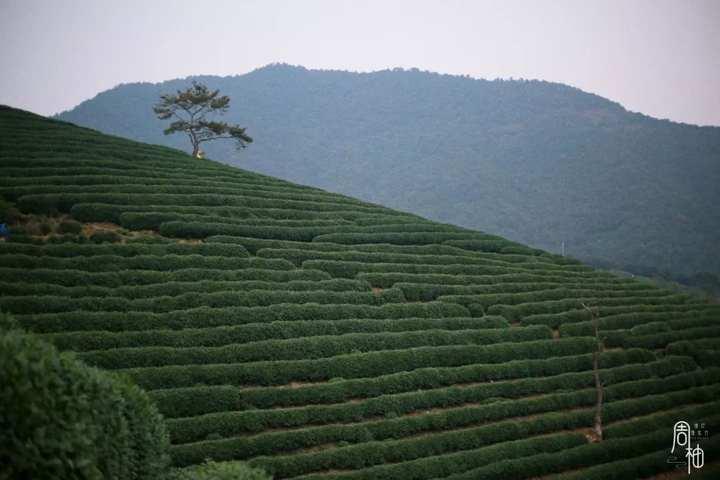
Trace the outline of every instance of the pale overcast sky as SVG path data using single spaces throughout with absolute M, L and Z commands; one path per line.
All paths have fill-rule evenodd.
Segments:
M 630 110 L 661 118 L 704 125 L 720 125 L 720 0 L 514 1 L 391 0 L 371 1 L 314 0 L 293 1 L 69 0 L 0 0 L 0 102 L 48 115 L 68 108 L 120 83 L 143 81 L 154 82 L 197 74 L 235 75 L 245 73 L 269 63 L 282 62 L 314 68 L 366 71 L 400 67 L 468 75 L 480 78 L 533 78 L 566 83 L 619 102 Z

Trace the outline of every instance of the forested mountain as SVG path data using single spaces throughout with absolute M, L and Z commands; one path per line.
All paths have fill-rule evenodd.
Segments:
M 720 274 L 720 213 L 720 128 L 679 124 L 627 111 L 615 102 L 560 84 L 541 81 L 507 80 L 489 81 L 417 71 L 391 70 L 368 73 L 311 70 L 284 65 L 272 65 L 237 77 L 193 77 L 233 98 L 227 120 L 246 126 L 255 140 L 251 147 L 238 153 L 230 143 L 207 145 L 208 155 L 259 172 L 340 192 L 442 221 L 492 232 L 536 247 L 559 252 L 564 241 L 566 253 L 580 259 L 640 273 L 655 270 L 686 276 L 703 271 Z M 155 84 L 144 83 L 120 85 L 59 115 L 61 119 L 139 140 L 187 148 L 185 138 L 163 136 L 164 122 L 155 119 L 151 108 L 161 93 L 187 87 L 191 78 Z

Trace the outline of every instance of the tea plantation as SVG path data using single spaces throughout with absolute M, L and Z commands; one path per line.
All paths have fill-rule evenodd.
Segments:
M 720 305 L 629 278 L 623 278 L 488 234 L 432 222 L 419 217 L 189 156 L 169 148 L 136 143 L 2 106 L 0 110 L 0 191 L 11 236 L 0 244 L 0 311 L 10 314 L 21 327 L 85 363 L 129 377 L 155 401 L 170 434 L 172 464 L 190 468 L 211 459 L 218 462 L 243 461 L 280 479 L 520 479 L 546 477 L 568 479 L 647 478 L 673 468 L 667 461 L 675 422 L 705 423 L 709 436 L 701 441 L 707 470 L 715 469 L 720 451 Z M 592 357 L 598 348 L 593 326 L 593 308 L 603 343 L 598 365 L 604 393 L 602 442 L 592 435 L 596 396 Z

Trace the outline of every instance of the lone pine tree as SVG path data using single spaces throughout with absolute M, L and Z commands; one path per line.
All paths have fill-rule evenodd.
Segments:
M 218 121 L 208 120 L 209 115 L 219 114 L 221 115 L 227 112 L 230 100 L 229 96 L 219 96 L 219 90 L 211 91 L 206 85 L 193 81 L 192 86 L 184 90 L 178 90 L 176 94 L 162 94 L 159 102 L 152 108 L 160 120 L 173 120 L 169 127 L 163 131 L 167 135 L 179 132 L 186 133 L 192 145 L 192 156 L 202 158 L 200 144 L 208 141 L 222 139 L 232 139 L 236 141 L 238 148 L 243 148 L 254 140 L 245 133 L 246 128 Z

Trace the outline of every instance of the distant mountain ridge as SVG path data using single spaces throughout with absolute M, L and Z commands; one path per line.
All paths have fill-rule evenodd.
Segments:
M 208 145 L 205 149 L 211 158 L 222 158 L 244 168 L 335 191 L 442 221 L 479 229 L 558 253 L 564 241 L 566 253 L 583 260 L 638 272 L 657 270 L 685 276 L 704 271 L 720 274 L 720 213 L 720 128 L 679 124 L 626 111 L 620 104 L 566 85 L 532 80 L 485 80 L 399 69 L 367 73 L 311 70 L 285 65 L 271 65 L 243 75 L 227 77 L 193 76 L 233 98 L 227 120 L 245 125 L 256 143 L 239 153 L 229 143 Z M 113 134 L 187 149 L 186 140 L 180 136 L 165 137 L 162 133 L 164 122 L 155 119 L 151 108 L 161 93 L 185 87 L 190 78 L 159 83 L 124 84 L 102 93 L 57 118 Z

